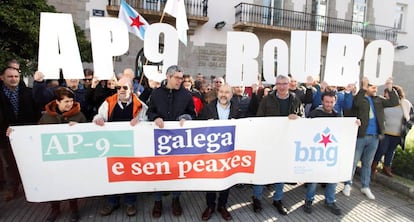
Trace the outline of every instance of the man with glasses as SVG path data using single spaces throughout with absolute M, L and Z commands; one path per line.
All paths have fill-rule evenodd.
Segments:
M 84 70 L 84 74 L 83 85 L 85 89 L 88 88 L 90 88 L 92 84 L 93 76 L 94 78 L 93 74 L 94 74 L 93 70 L 87 68 L 85 69 Z
M 217 93 L 221 85 L 223 85 L 225 82 L 223 77 L 216 77 L 213 81 L 214 91 Z
M 122 77 L 118 82 L 116 87 L 117 93 L 107 98 L 99 108 L 98 113 L 94 118 L 93 122 L 98 125 L 103 126 L 105 122 L 130 121 L 132 127 L 142 120 L 147 120 L 145 115 L 147 108 L 146 104 L 139 100 L 137 96 L 133 92 L 132 80 L 127 77 Z M 108 197 L 108 203 L 100 210 L 100 215 L 105 216 L 110 215 L 112 212 L 120 207 L 120 195 L 112 195 Z M 124 199 L 127 205 L 126 212 L 128 216 L 133 216 L 137 213 L 136 206 L 136 194 L 125 194 Z
M 36 124 L 40 116 L 40 111 L 34 101 L 31 89 L 22 84 L 20 80 L 20 73 L 18 67 L 14 66 L 8 62 L 8 66 L 1 71 L 0 82 L 0 159 L 2 160 L 5 174 L 6 186 L 6 192 L 4 198 L 5 201 L 11 201 L 17 194 L 20 180 L 17 167 L 10 143 L 9 139 L 6 135 L 6 131 L 9 126 L 18 125 Z
M 261 100 L 257 113 L 257 116 L 261 117 L 268 116 L 286 116 L 290 119 L 295 119 L 303 116 L 303 108 L 300 99 L 293 93 L 289 92 L 289 86 L 290 78 L 281 74 L 276 77 L 276 90 L 272 92 Z M 284 206 L 282 202 L 284 183 L 275 183 L 274 186 L 273 204 L 281 215 L 287 215 L 288 209 Z M 254 212 L 260 212 L 262 208 L 261 202 L 264 185 L 253 185 L 253 208 Z
M 147 113 L 149 120 L 154 122 L 159 128 L 164 128 L 164 121 L 179 121 L 183 119 L 187 120 L 196 118 L 195 108 L 192 97 L 190 93 L 182 87 L 183 77 L 183 69 L 177 65 L 173 65 L 168 68 L 166 72 L 166 79 L 159 88 L 153 90 L 149 103 L 149 107 Z M 155 201 L 152 213 L 153 218 L 159 218 L 162 213 L 162 193 L 158 191 L 155 195 Z M 180 216 L 182 213 L 182 208 L 179 199 L 181 192 L 173 192 L 172 209 L 174 216 Z

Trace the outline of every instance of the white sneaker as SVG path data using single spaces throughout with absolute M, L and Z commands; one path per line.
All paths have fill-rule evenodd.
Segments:
M 352 189 L 351 185 L 347 184 L 344 186 L 344 189 L 342 191 L 345 196 L 350 196 L 351 190 Z
M 365 187 L 367 188 L 361 188 L 361 192 L 366 195 L 368 199 L 374 200 L 375 198 L 375 197 L 372 193 L 369 187 Z

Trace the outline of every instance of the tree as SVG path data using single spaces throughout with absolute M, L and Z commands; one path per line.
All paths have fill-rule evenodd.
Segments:
M 55 8 L 47 4 L 46 0 L 0 0 L 0 68 L 5 68 L 7 60 L 14 58 L 18 60 L 22 71 L 24 75 L 31 75 L 37 68 L 37 64 L 39 40 L 40 16 L 40 12 L 56 12 Z M 90 43 L 85 36 L 84 32 L 79 26 L 75 24 L 75 30 L 82 60 L 84 62 L 92 62 L 91 48 Z

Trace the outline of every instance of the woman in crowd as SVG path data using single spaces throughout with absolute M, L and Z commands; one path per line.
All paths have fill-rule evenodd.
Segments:
M 393 177 L 391 169 L 391 165 L 397 145 L 401 142 L 401 133 L 403 118 L 407 121 L 410 121 L 410 111 L 412 108 L 412 104 L 405 98 L 405 94 L 402 87 L 395 85 L 393 87 L 397 92 L 399 96 L 400 102 L 398 106 L 384 108 L 384 123 L 385 127 L 384 132 L 384 138 L 380 142 L 376 153 L 371 167 L 372 172 L 373 176 L 377 170 L 377 166 L 383 155 L 384 155 L 383 173 L 389 177 Z M 384 97 L 389 98 L 388 90 L 384 90 Z
M 196 89 L 192 86 L 194 86 L 194 82 L 192 77 L 190 75 L 186 74 L 184 75 L 183 76 L 183 84 L 182 82 L 183 87 L 191 93 L 193 100 L 195 108 L 196 114 L 198 115 L 203 107 L 204 105 L 203 101 L 203 97 L 201 93 Z
M 45 107 L 45 112 L 39 121 L 39 124 L 67 124 L 72 125 L 76 123 L 83 123 L 88 121 L 81 111 L 80 105 L 78 102 L 74 102 L 75 94 L 69 89 L 65 87 L 59 87 L 54 90 L 55 99 L 48 103 Z M 50 203 L 51 205 L 51 212 L 47 219 L 48 222 L 52 222 L 56 220 L 60 213 L 60 201 L 54 201 Z M 79 220 L 79 215 L 78 210 L 77 199 L 70 199 L 69 203 L 71 211 L 71 216 L 70 218 L 72 222 L 75 222 Z

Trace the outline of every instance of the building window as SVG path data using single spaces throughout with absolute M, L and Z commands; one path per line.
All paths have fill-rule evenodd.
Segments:
M 405 24 L 406 10 L 407 6 L 402 4 L 397 4 L 396 7 L 395 15 L 394 20 L 394 28 L 396 28 L 398 30 L 403 31 L 405 28 Z
M 351 19 L 355 22 L 361 22 L 361 23 L 365 22 L 366 8 L 366 0 L 356 0 L 354 1 L 353 14 L 353 19 Z

